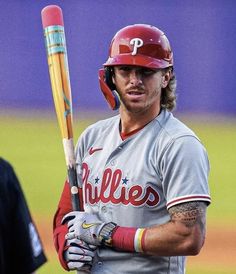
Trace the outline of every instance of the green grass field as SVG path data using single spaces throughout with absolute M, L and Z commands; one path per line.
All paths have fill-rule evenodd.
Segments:
M 1 144 L 0 155 L 9 161 L 13 165 L 18 176 L 21 182 L 31 210 L 36 220 L 47 219 L 51 221 L 58 202 L 66 174 L 65 163 L 59 130 L 54 113 L 43 114 L 38 113 L 18 114 L 11 115 L 2 112 L 0 116 L 0 122 L 1 126 L 0 135 L 0 142 Z M 236 176 L 236 150 L 234 146 L 236 138 L 236 120 L 227 118 L 211 119 L 204 117 L 197 119 L 193 117 L 187 119 L 184 115 L 181 119 L 195 131 L 207 148 L 211 165 L 210 184 L 212 200 L 212 204 L 208 210 L 208 223 L 212 224 L 229 226 L 236 223 L 236 204 L 234 200 L 236 192 L 235 184 Z M 228 267 L 222 265 L 222 268 L 213 269 L 214 266 L 194 268 L 189 267 L 188 274 L 209 274 L 213 273 L 220 274 L 236 273 Z M 59 273 L 66 273 L 60 267 L 55 257 L 55 254 L 50 251 L 49 258 L 49 262 L 38 271 L 38 273 L 44 274 Z M 97 119 L 90 117 L 86 119 L 75 118 L 74 136 L 76 140 L 82 130 Z

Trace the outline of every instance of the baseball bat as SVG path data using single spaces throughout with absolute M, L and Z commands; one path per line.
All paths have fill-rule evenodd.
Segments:
M 43 8 L 41 14 L 47 55 L 51 85 L 55 108 L 58 121 L 61 133 L 67 170 L 68 178 L 70 186 L 72 206 L 73 210 L 80 210 L 78 194 L 78 187 L 76 169 L 76 163 L 74 151 L 73 132 L 72 100 L 69 70 L 64 25 L 63 14 L 61 8 L 55 5 L 50 5 Z M 78 271 L 82 274 L 89 272 L 83 271 Z
M 63 142 L 64 151 L 72 197 L 72 205 L 74 210 L 79 210 L 78 194 L 78 188 L 76 178 L 76 164 L 74 152 L 73 131 L 72 104 L 70 80 L 68 63 L 66 42 L 64 28 L 63 15 L 60 7 L 53 5 L 48 5 L 42 11 L 42 20 L 44 31 L 45 44 L 47 53 L 48 62 L 52 91 L 56 113 L 60 129 Z

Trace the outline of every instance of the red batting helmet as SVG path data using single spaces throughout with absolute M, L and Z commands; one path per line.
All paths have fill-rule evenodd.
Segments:
M 150 68 L 165 68 L 173 66 L 173 54 L 168 40 L 164 33 L 164 32 L 153 26 L 144 24 L 135 24 L 124 28 L 117 32 L 112 41 L 110 47 L 109 53 L 109 57 L 104 66 L 125 65 L 133 65 L 142 66 Z
M 153 26 L 144 24 L 135 24 L 123 28 L 117 32 L 111 41 L 108 60 L 104 63 L 105 71 L 102 68 L 99 73 L 100 87 L 108 102 L 112 109 L 116 109 L 119 107 L 118 98 L 113 94 L 115 88 L 111 81 L 111 77 L 109 67 L 119 65 L 134 65 L 157 69 L 171 67 L 173 66 L 173 54 L 168 40 L 164 33 L 164 32 Z M 108 88 L 104 88 L 106 84 Z M 105 77 L 104 82 L 103 77 Z

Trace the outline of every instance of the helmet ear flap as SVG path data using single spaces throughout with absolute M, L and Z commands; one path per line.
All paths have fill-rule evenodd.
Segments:
M 120 104 L 120 98 L 116 90 L 116 86 L 113 84 L 112 79 L 112 72 L 111 68 L 107 68 L 103 69 L 103 68 L 99 70 L 99 82 L 101 90 L 110 107 L 112 110 L 116 110 L 119 108 Z
M 113 73 L 114 73 L 112 68 L 110 67 L 106 67 L 104 68 L 105 74 L 105 81 L 112 91 L 115 90 L 116 90 L 116 86 L 114 84 L 112 80 Z

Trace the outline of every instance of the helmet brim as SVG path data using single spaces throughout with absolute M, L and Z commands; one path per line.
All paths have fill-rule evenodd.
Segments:
M 122 55 L 111 57 L 109 57 L 107 61 L 103 65 L 104 67 L 109 66 L 129 65 L 146 67 L 149 68 L 154 68 L 158 69 L 172 67 L 173 65 L 169 59 L 167 60 L 162 59 L 162 60 L 155 59 L 150 57 L 138 54 L 134 56 L 133 56 L 129 54 L 122 54 Z

